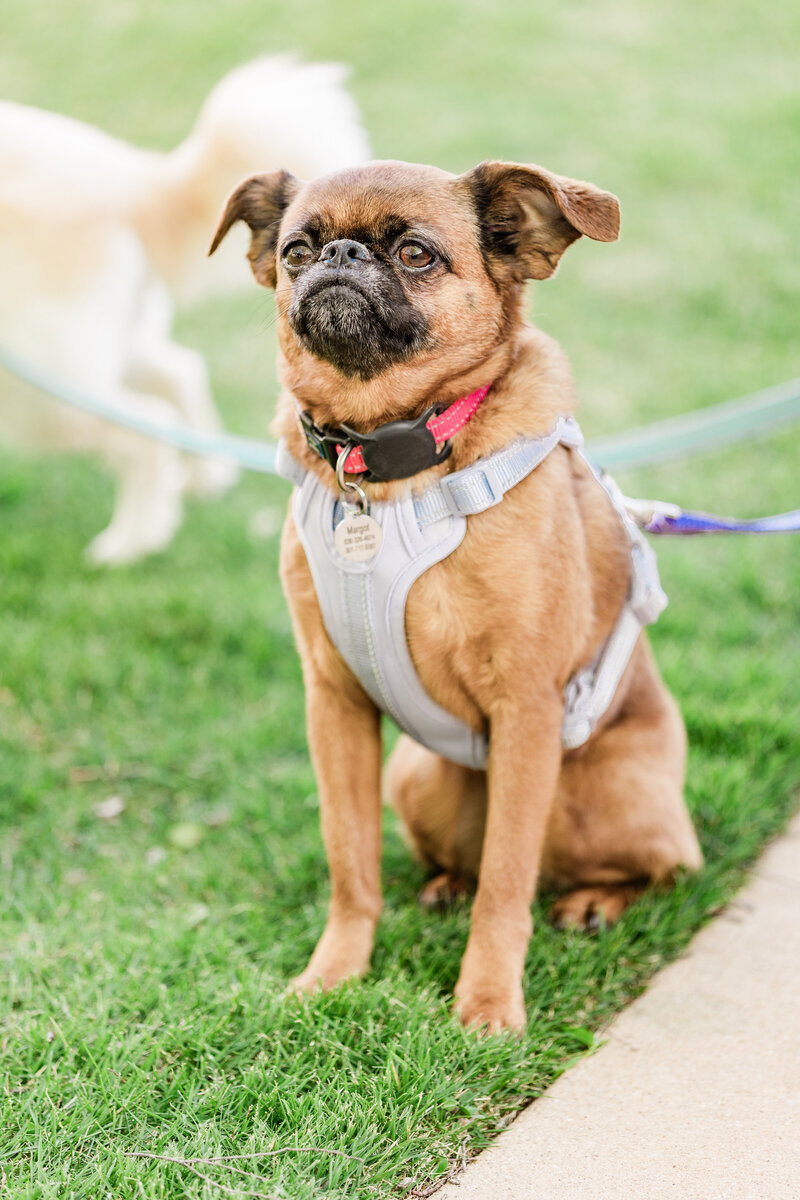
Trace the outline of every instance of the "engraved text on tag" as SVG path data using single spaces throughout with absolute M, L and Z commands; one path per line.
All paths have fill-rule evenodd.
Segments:
M 361 513 L 350 517 L 346 517 L 337 525 L 334 535 L 335 547 L 340 555 L 350 561 L 356 562 L 369 560 L 378 553 L 382 540 L 382 529 L 376 520 L 367 514 Z

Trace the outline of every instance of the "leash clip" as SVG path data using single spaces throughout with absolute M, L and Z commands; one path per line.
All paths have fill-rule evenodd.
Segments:
M 640 529 L 647 530 L 657 516 L 675 519 L 681 515 L 682 509 L 677 505 L 663 501 L 634 498 L 622 496 L 623 505 L 633 521 Z

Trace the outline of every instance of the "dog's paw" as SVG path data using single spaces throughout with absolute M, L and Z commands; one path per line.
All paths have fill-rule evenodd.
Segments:
M 308 968 L 289 982 L 285 991 L 285 995 L 308 995 L 317 992 L 327 992 L 341 983 L 361 977 L 364 973 L 364 969 L 355 968 L 351 969 L 337 965 L 328 967 L 320 966 L 314 966 L 310 964 Z
M 308 994 L 319 990 L 327 991 L 346 980 L 360 977 L 368 972 L 374 932 L 374 920 L 364 919 L 343 926 L 327 926 L 305 970 L 290 982 L 287 991 L 296 994 Z
M 520 1035 L 526 1027 L 526 1015 L 522 988 L 502 992 L 485 989 L 473 991 L 457 986 L 454 1010 L 463 1025 L 471 1031 L 483 1034 L 495 1035 L 510 1032 Z
M 159 536 L 143 538 L 123 536 L 110 527 L 89 543 L 84 552 L 85 561 L 91 566 L 121 566 L 133 563 L 152 554 L 162 552 L 172 539 L 173 533 L 172 529 Z
M 163 551 L 170 543 L 180 524 L 181 518 L 180 506 L 170 507 L 166 511 L 146 521 L 142 520 L 134 528 L 113 522 L 89 543 L 84 552 L 85 559 L 91 566 L 116 566 L 132 563 L 149 555 Z
M 551 911 L 551 922 L 560 930 L 572 929 L 595 933 L 604 926 L 614 923 L 624 911 L 645 890 L 643 882 L 615 885 L 598 885 L 574 890 L 556 900 Z
M 319 975 L 311 975 L 307 970 L 289 981 L 283 993 L 287 996 L 298 996 L 307 995 L 326 990 L 332 985 L 330 984 L 326 987 L 322 979 Z
M 92 566 L 119 566 L 134 562 L 147 554 L 149 550 L 145 549 L 134 539 L 121 535 L 119 531 L 109 527 L 91 541 L 84 551 L 84 557 L 87 563 Z
M 418 902 L 422 907 L 432 910 L 446 910 L 466 900 L 471 893 L 472 889 L 467 882 L 461 878 L 450 873 L 446 872 L 436 876 L 428 881 L 418 894 Z

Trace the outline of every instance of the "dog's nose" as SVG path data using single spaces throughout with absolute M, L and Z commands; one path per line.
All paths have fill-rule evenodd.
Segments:
M 372 255 L 366 246 L 359 242 L 348 239 L 339 239 L 330 242 L 324 246 L 320 254 L 320 261 L 333 268 L 347 267 L 356 262 L 366 262 L 372 260 Z

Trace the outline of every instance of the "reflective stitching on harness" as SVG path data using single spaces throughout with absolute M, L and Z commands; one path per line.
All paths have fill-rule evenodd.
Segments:
M 361 610 L 363 619 L 362 626 L 364 633 L 365 646 L 376 687 L 383 702 L 381 706 L 397 723 L 402 725 L 402 720 L 394 705 L 377 657 L 374 635 L 374 622 L 371 601 L 371 582 L 368 576 L 362 576 L 359 581 L 361 593 Z

